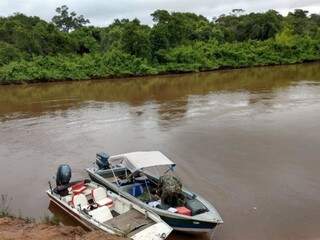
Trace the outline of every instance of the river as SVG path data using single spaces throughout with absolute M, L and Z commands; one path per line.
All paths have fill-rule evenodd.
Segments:
M 243 239 L 247 240 L 282 239 L 320 239 L 320 63 L 307 64 L 220 71 L 192 74 L 95 81 L 69 82 L 11 86 L 0 86 L 0 192 L 12 198 L 10 204 L 12 212 L 25 216 L 40 218 L 48 214 L 48 199 L 45 194 L 47 183 L 55 173 L 59 164 L 67 163 L 72 166 L 74 178 L 87 176 L 83 169 L 94 162 L 96 152 L 105 151 L 111 154 L 140 150 L 160 150 L 177 163 L 177 170 L 186 186 L 202 195 L 214 204 L 220 213 L 225 223 L 216 230 L 215 239 Z M 170 239 L 209 239 L 204 235 L 174 234 Z

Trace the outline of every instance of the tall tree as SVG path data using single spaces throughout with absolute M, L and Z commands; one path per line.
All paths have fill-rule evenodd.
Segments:
M 122 41 L 123 45 L 123 49 L 128 53 L 129 53 L 138 57 L 143 57 L 149 59 L 151 56 L 149 35 L 150 29 L 149 27 L 145 25 L 141 25 L 139 19 L 135 19 L 123 25 L 123 37 Z
M 68 32 L 71 30 L 77 29 L 91 22 L 87 19 L 85 19 L 83 15 L 81 15 L 77 16 L 77 15 L 74 11 L 70 13 L 69 12 L 69 8 L 65 5 L 62 6 L 55 9 L 58 14 L 52 18 L 52 21 L 61 31 Z
M 287 18 L 287 22 L 292 26 L 293 26 L 294 33 L 297 34 L 301 35 L 307 33 L 309 30 L 310 26 L 308 16 L 308 11 L 307 11 L 300 9 L 295 9 L 294 12 L 289 12 Z

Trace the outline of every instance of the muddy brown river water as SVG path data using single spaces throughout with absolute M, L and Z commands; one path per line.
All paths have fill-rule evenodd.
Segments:
M 215 233 L 215 239 L 243 239 L 247 240 L 282 239 L 320 239 L 320 63 L 235 70 L 181 75 L 98 81 L 55 83 L 21 86 L 0 86 L 0 192 L 11 197 L 11 210 L 17 214 L 39 218 L 48 214 L 48 200 L 45 194 L 48 180 L 54 175 L 60 162 L 72 165 L 74 178 L 86 176 L 84 168 L 91 165 L 97 151 L 106 151 L 111 154 L 139 150 L 160 150 L 178 164 L 177 171 L 186 185 L 212 202 L 220 212 L 225 222 Z M 208 239 L 207 235 L 173 234 L 172 239 Z

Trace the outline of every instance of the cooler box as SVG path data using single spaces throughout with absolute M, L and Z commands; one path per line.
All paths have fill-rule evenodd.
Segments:
M 135 197 L 138 197 L 139 196 L 144 192 L 142 184 L 138 183 L 136 183 L 131 187 L 133 188 L 129 189 L 129 194 L 130 194 Z
M 187 209 L 189 208 L 183 207 L 177 207 L 176 209 L 178 214 L 187 215 L 187 216 L 191 216 L 191 210 Z

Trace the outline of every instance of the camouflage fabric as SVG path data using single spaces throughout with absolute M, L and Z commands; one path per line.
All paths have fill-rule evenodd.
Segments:
M 161 202 L 168 205 L 172 207 L 183 206 L 185 203 L 185 198 L 183 194 L 182 193 L 182 186 L 181 182 L 177 177 L 170 175 L 165 175 L 160 177 L 159 182 L 159 194 L 161 197 Z
M 144 193 L 143 193 L 137 198 L 144 202 L 156 201 L 160 199 L 159 198 L 158 196 L 151 193 L 150 192 L 150 196 L 148 192 L 149 191 L 144 191 Z

